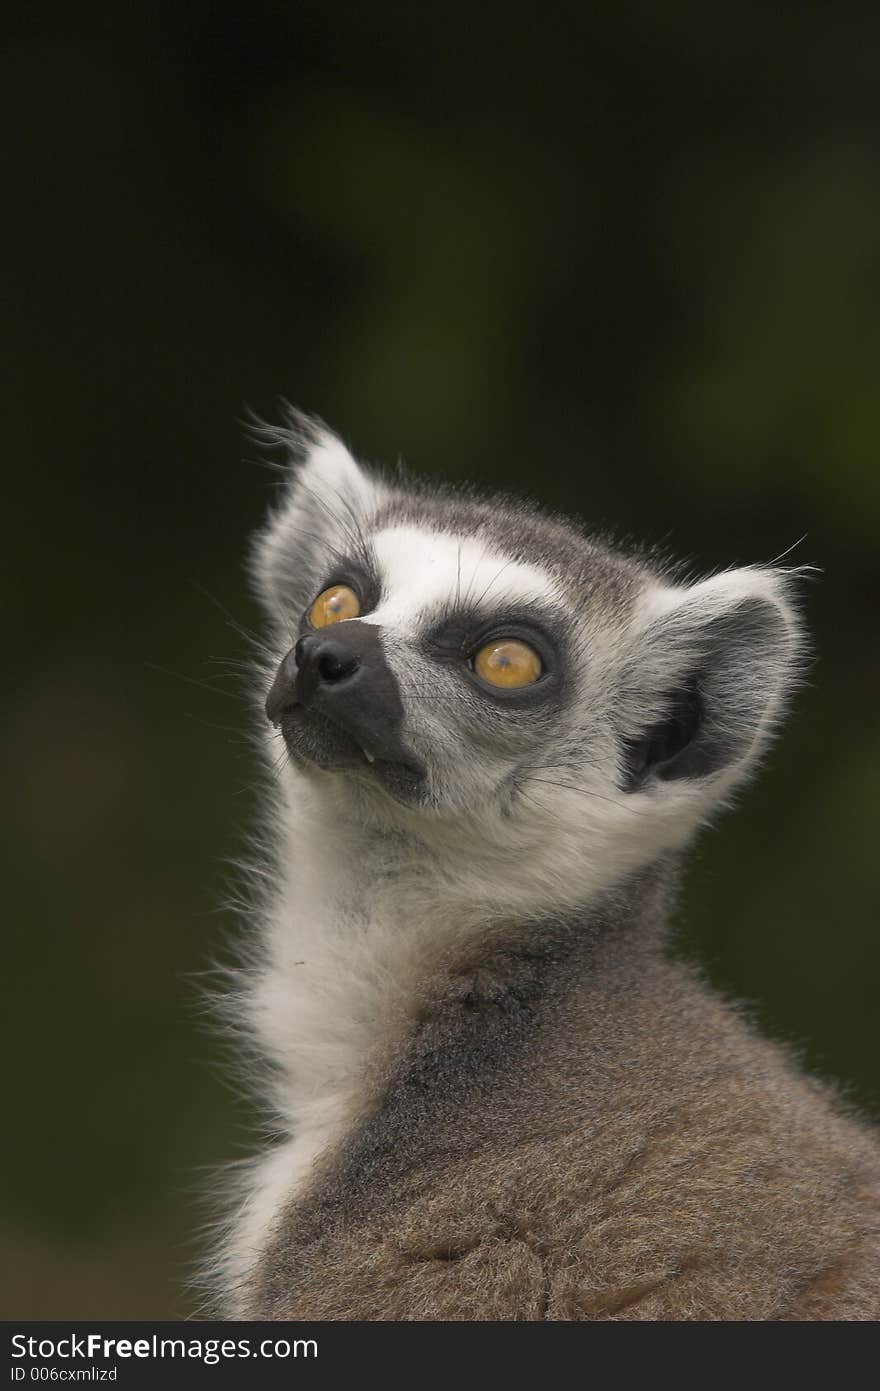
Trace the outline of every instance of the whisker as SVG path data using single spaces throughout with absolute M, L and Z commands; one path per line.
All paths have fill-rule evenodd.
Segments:
M 205 720 L 191 712 L 182 712 L 184 717 L 206 728 L 235 736 L 237 740 L 249 746 L 251 741 L 248 734 L 241 726 L 229 726 Z
M 234 617 L 224 604 L 200 582 L 193 580 L 189 581 L 197 592 L 207 599 L 223 616 L 226 620 L 228 625 L 250 645 L 263 655 L 268 655 L 269 651 L 268 646 L 259 634 L 250 630 Z
M 240 697 L 227 690 L 212 685 L 206 682 L 149 661 L 144 661 L 143 665 L 148 668 L 214 694 L 220 695 L 226 698 L 240 703 Z
M 498 571 L 480 595 L 475 603 L 475 607 L 479 607 L 482 603 L 491 589 L 500 577 L 501 574 L 511 565 L 515 563 L 514 558 L 512 557 L 502 564 Z
M 627 803 L 619 802 L 602 794 L 571 784 L 548 779 L 532 778 L 531 783 L 538 783 L 574 792 L 580 795 L 605 802 L 625 811 L 630 814 L 640 816 L 645 814 L 642 810 Z

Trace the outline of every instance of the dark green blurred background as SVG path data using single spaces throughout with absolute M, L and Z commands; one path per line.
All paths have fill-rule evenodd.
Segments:
M 239 435 L 244 403 L 270 414 L 280 393 L 327 418 L 364 456 L 448 477 L 523 488 L 552 505 L 668 545 L 703 567 L 771 559 L 807 535 L 792 556 L 826 571 L 805 593 L 819 661 L 761 781 L 695 855 L 681 934 L 719 982 L 754 1001 L 761 1019 L 877 1112 L 880 1090 L 875 1004 L 879 975 L 876 805 L 880 783 L 876 635 L 880 452 L 880 9 L 731 3 L 424 6 L 201 1 L 65 10 L 8 34 L 3 56 L 6 508 L 5 713 L 8 866 L 4 869 L 4 1099 L 2 1315 L 152 1317 L 191 1309 L 182 1281 L 192 1248 L 203 1167 L 243 1152 L 249 1116 L 222 1082 L 218 1048 L 198 1018 L 196 979 L 230 928 L 217 908 L 252 809 L 254 764 L 241 736 L 249 716 L 223 660 L 242 658 L 244 645 L 217 605 L 254 624 L 240 560 L 272 487 Z

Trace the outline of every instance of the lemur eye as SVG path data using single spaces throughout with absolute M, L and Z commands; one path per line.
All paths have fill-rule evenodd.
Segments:
M 341 621 L 357 617 L 361 611 L 360 601 L 353 589 L 343 584 L 339 584 L 330 587 L 321 593 L 314 602 L 310 611 L 310 620 L 313 627 L 320 628 Z
M 480 677 L 490 685 L 510 689 L 528 686 L 537 681 L 542 674 L 543 668 L 541 658 L 535 650 L 523 642 L 511 639 L 492 641 L 478 651 L 474 659 L 474 669 Z

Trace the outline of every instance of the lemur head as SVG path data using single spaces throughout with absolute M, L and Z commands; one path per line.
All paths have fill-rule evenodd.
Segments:
M 292 414 L 281 429 L 262 428 L 263 440 L 287 452 L 284 495 L 254 544 L 253 575 L 273 622 L 274 669 L 266 674 L 266 714 L 284 739 L 293 769 L 372 825 L 415 828 L 428 839 L 459 830 L 509 859 L 545 857 L 548 879 L 609 880 L 678 847 L 749 772 L 773 732 L 795 676 L 801 641 L 784 571 L 748 567 L 680 584 L 661 566 L 584 535 L 575 525 L 505 497 L 485 499 L 381 477 L 362 468 L 338 439 L 318 423 Z

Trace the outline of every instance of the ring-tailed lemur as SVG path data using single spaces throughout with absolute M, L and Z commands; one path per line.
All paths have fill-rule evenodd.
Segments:
M 880 1312 L 880 1152 L 874 1135 L 686 967 L 664 956 L 664 923 L 682 849 L 751 771 L 774 732 L 797 673 L 803 644 L 788 573 L 776 568 L 739 568 L 693 583 L 520 503 L 400 482 L 366 471 L 322 425 L 293 415 L 264 438 L 287 451 L 289 479 L 253 551 L 253 575 L 273 623 L 263 692 L 272 760 L 287 749 L 265 824 L 272 851 L 255 920 L 261 946 L 238 991 L 237 1012 L 263 1060 L 276 1140 L 247 1167 L 216 1268 L 229 1316 L 376 1319 L 784 1319 L 877 1317 Z

